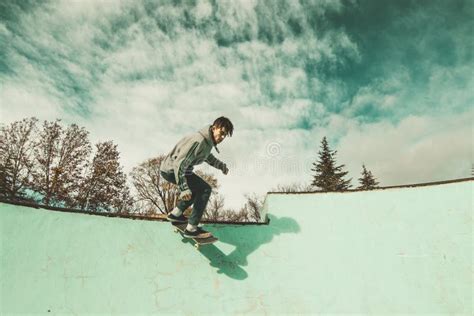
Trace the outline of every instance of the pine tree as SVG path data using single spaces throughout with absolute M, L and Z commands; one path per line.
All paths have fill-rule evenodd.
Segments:
M 360 184 L 361 185 L 357 188 L 359 189 L 366 190 L 370 190 L 374 189 L 378 187 L 379 182 L 376 182 L 376 180 L 373 176 L 371 172 L 366 169 L 365 165 L 363 165 L 362 177 L 358 179 Z
M 352 179 L 346 180 L 343 178 L 349 173 L 341 170 L 346 166 L 344 165 L 336 166 L 335 156 L 338 151 L 331 151 L 328 144 L 326 137 L 324 137 L 322 141 L 321 146 L 322 151 L 319 152 L 319 160 L 317 163 L 313 163 L 314 169 L 310 169 L 316 173 L 313 179 L 312 186 L 318 187 L 325 191 L 333 192 L 336 191 L 345 191 L 351 187 L 350 183 Z

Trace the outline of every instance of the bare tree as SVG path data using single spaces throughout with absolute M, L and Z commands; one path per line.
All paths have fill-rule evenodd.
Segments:
M 2 126 L 2 131 L 0 134 L 0 197 L 6 197 L 10 196 L 9 189 L 11 185 L 11 178 L 12 168 L 10 156 L 10 152 L 8 150 L 7 139 L 3 131 L 6 127 Z
M 246 195 L 247 200 L 243 208 L 247 214 L 247 220 L 250 221 L 256 221 L 256 222 L 260 221 L 260 212 L 263 206 L 263 205 L 265 198 L 264 196 L 260 196 L 256 194 L 251 194 L 253 195 Z
M 56 171 L 57 159 L 59 150 L 59 146 L 62 129 L 58 121 L 51 123 L 45 121 L 43 124 L 43 129 L 40 134 L 35 150 L 36 165 L 33 174 L 33 183 L 35 191 L 43 195 L 43 202 L 49 205 L 50 200 L 54 194 L 53 190 L 52 179 Z
M 237 210 L 227 209 L 225 210 L 219 220 L 222 221 L 237 222 L 235 223 L 244 222 L 249 222 L 250 220 L 248 210 L 244 207 L 236 211 Z
M 96 152 L 91 164 L 90 162 L 85 169 L 84 181 L 81 183 L 78 194 L 76 198 L 79 208 L 88 210 L 99 211 L 113 211 L 117 212 L 122 210 L 131 204 L 129 190 L 126 184 L 126 176 L 123 171 L 119 161 L 120 155 L 116 145 L 111 141 L 96 143 Z
M 313 186 L 309 185 L 305 185 L 300 183 L 293 183 L 291 184 L 281 184 L 274 188 L 270 191 L 279 192 L 291 193 L 302 192 L 306 192 L 314 190 Z
M 167 181 L 160 176 L 160 165 L 165 156 L 161 154 L 160 156 L 147 160 L 134 168 L 130 174 L 137 196 L 134 202 L 138 203 L 147 210 L 147 213 L 154 213 L 158 212 L 162 214 L 167 214 L 176 206 L 178 197 L 180 193 L 179 188 L 174 184 Z M 201 172 L 202 171 L 196 171 L 195 173 L 208 183 L 213 189 L 213 195 L 218 187 L 217 179 L 213 175 Z M 189 213 L 189 209 L 185 211 Z
M 49 122 L 45 121 L 37 142 L 35 145 L 35 167 L 32 173 L 34 190 L 42 196 L 42 202 L 48 205 L 62 204 L 69 205 L 74 205 L 74 192 L 77 192 L 80 184 L 84 166 L 91 151 L 91 147 L 88 138 L 88 133 L 84 128 L 80 128 L 75 124 L 70 125 L 65 131 L 60 124 L 60 119 L 53 122 Z
M 160 165 L 165 156 L 161 155 L 155 158 L 149 159 L 132 169 L 130 176 L 137 195 L 136 202 L 141 204 L 143 209 L 144 206 L 150 213 L 158 211 L 163 214 L 170 212 L 173 208 L 179 195 L 179 190 L 177 186 L 161 178 L 160 171 Z
M 224 197 L 221 195 L 217 193 L 217 194 L 211 196 L 209 203 L 207 205 L 205 212 L 203 216 L 203 219 L 210 221 L 218 221 L 222 219 L 224 214 Z
M 119 193 L 119 195 L 112 201 L 112 205 L 113 205 L 116 212 L 126 214 L 133 213 L 133 206 L 135 201 L 131 193 L 130 186 L 129 188 L 128 183 L 126 183 Z
M 242 222 L 260 222 L 260 213 L 263 206 L 264 200 L 264 196 L 259 196 L 256 194 L 246 195 L 246 202 L 241 208 L 237 210 L 224 208 L 224 199 L 221 195 L 217 194 L 210 202 L 207 207 L 204 217 L 204 220 L 220 222 L 218 221 L 233 222 L 237 223 Z
M 36 131 L 37 118 L 30 118 L 15 122 L 7 126 L 3 126 L 0 131 L 0 195 L 12 199 L 20 199 L 25 198 L 25 191 L 29 185 L 32 166 L 34 147 L 34 135 Z

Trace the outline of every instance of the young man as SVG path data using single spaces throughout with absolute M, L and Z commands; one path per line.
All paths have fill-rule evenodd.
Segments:
M 211 126 L 207 125 L 196 133 L 185 137 L 179 141 L 169 154 L 165 157 L 161 164 L 160 171 L 161 176 L 167 181 L 178 185 L 180 192 L 177 205 L 168 216 L 167 219 L 172 222 L 188 223 L 184 235 L 191 238 L 206 238 L 212 235 L 198 226 L 212 191 L 211 186 L 200 177 L 193 173 L 193 166 L 205 162 L 227 174 L 228 170 L 226 164 L 217 159 L 210 153 L 213 147 L 219 152 L 216 145 L 222 142 L 227 135 L 232 136 L 233 132 L 233 125 L 229 119 L 225 117 L 220 117 L 215 120 Z M 182 213 L 193 203 L 192 212 L 188 220 Z

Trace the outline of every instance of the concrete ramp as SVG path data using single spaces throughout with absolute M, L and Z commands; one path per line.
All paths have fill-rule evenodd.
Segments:
M 270 225 L 241 226 L 235 225 L 206 225 L 221 241 L 197 250 L 172 229 L 171 225 L 163 222 L 134 220 L 49 211 L 0 203 L 0 291 L 0 314 L 115 314 L 119 313 L 140 314 L 308 314 L 408 314 L 473 315 L 473 279 L 472 249 L 473 241 L 473 180 L 448 184 L 361 192 L 300 194 L 269 194 L 265 203 Z

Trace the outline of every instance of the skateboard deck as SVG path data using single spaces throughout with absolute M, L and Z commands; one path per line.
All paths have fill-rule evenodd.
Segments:
M 187 225 L 187 223 L 172 223 L 175 229 L 175 232 L 179 232 L 184 238 L 190 239 L 194 241 L 194 246 L 198 249 L 199 249 L 201 245 L 206 245 L 211 244 L 219 240 L 215 237 L 213 236 L 206 238 L 195 238 L 185 237 L 184 234 L 185 229 Z

